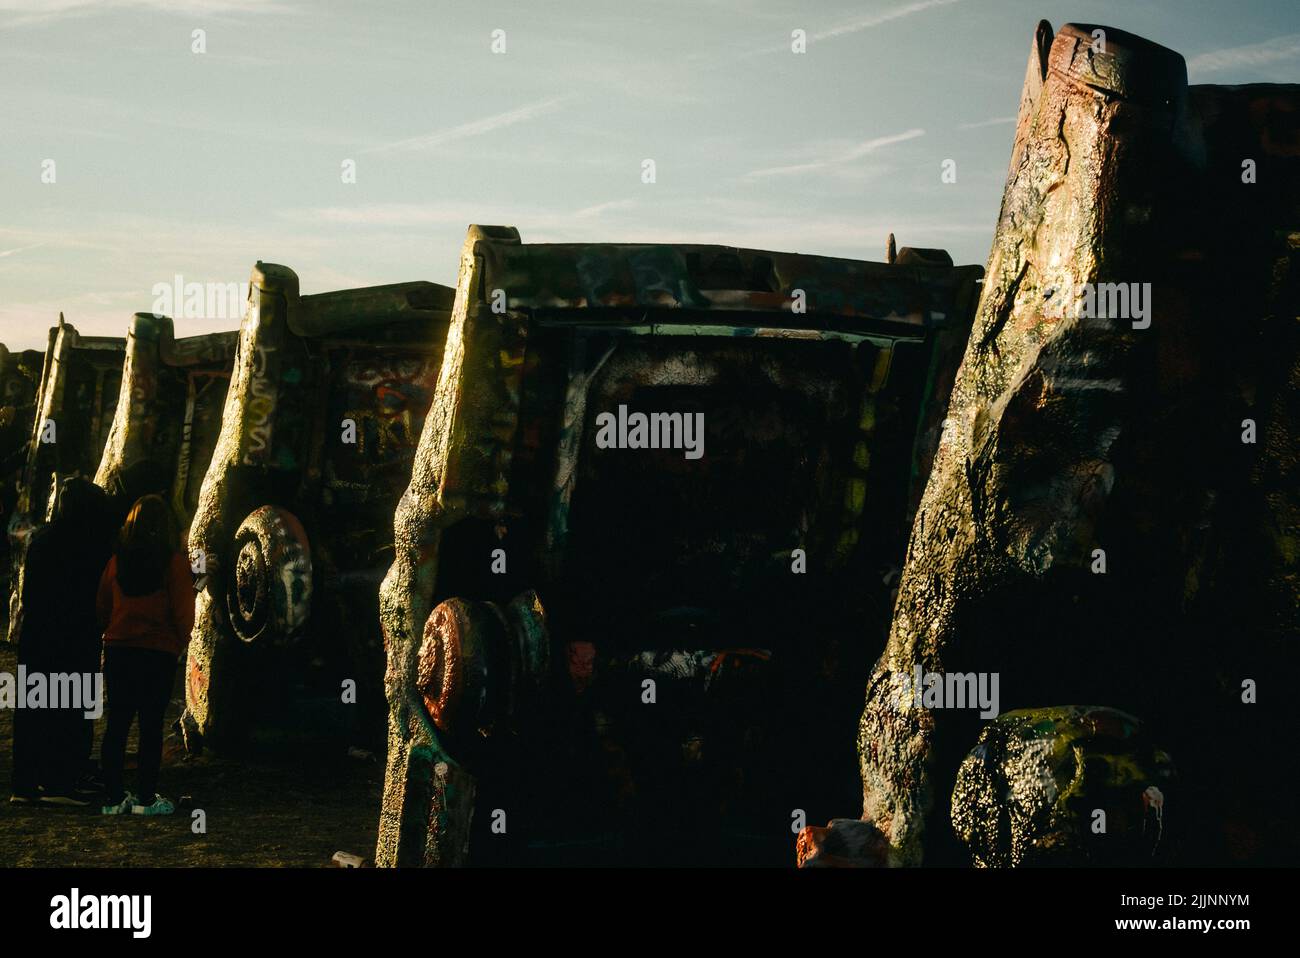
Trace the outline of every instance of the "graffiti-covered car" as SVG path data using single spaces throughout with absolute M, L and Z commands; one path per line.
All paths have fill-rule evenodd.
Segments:
M 34 417 L 44 358 L 42 351 L 30 349 L 14 353 L 0 343 L 0 475 L 5 483 L 6 492 L 16 491 L 15 481 L 24 463 Z M 11 498 L 7 495 L 5 501 L 6 515 L 12 507 Z
M 17 496 L 7 527 L 12 565 L 9 630 L 10 641 L 15 639 L 21 625 L 22 561 L 26 545 L 36 527 L 46 521 L 54 504 L 52 494 L 66 477 L 94 477 L 116 410 L 125 352 L 124 338 L 83 336 L 60 316 L 59 325 L 51 328 L 35 402 L 30 438 L 17 484 Z
M 14 511 L 18 493 L 18 482 L 26 461 L 44 359 L 40 350 L 25 350 L 15 353 L 0 344 L 0 520 L 7 524 Z M 9 569 L 9 539 L 0 536 L 0 582 L 7 595 Z
M 150 491 L 165 494 L 182 529 L 187 529 L 197 503 L 200 486 L 219 434 L 227 389 L 238 341 L 237 330 L 176 339 L 171 318 L 140 312 L 133 317 L 127 339 L 120 394 L 94 482 L 127 502 Z
M 982 268 L 954 265 L 943 251 L 904 249 L 880 263 L 714 246 L 523 244 L 512 228 L 471 226 L 462 257 L 445 361 L 407 490 L 397 509 L 395 560 L 380 589 L 381 618 L 388 655 L 389 743 L 377 858 L 379 864 L 674 862 L 787 863 L 794 829 L 860 792 L 852 735 L 862 673 L 888 624 L 894 568 L 900 565 L 913 502 L 942 428 L 948 389 L 969 329 Z
M 216 444 L 203 477 L 189 535 L 189 551 L 198 579 L 196 618 L 186 669 L 186 709 L 182 723 L 188 749 L 234 741 L 284 696 L 284 691 L 314 664 L 320 687 L 351 685 L 338 698 L 374 712 L 381 730 L 383 653 L 376 621 L 378 584 L 392 557 L 392 514 L 410 474 L 412 457 L 439 372 L 453 289 L 422 281 L 300 296 L 297 274 L 282 265 L 256 264 Z
M 1254 705 L 1255 675 L 1290 676 L 1300 664 L 1300 179 L 1300 84 L 1188 85 L 1188 61 L 1174 49 L 1104 24 L 1039 22 L 1033 32 L 1003 197 L 974 328 L 947 411 L 953 427 L 928 480 L 909 543 L 891 633 L 862 683 L 866 693 L 858 734 L 862 800 L 801 837 L 803 864 L 1142 866 L 1194 863 L 1279 863 L 1295 857 L 1297 831 L 1265 796 L 1290 793 L 1294 771 L 1273 761 L 1288 701 L 1271 714 Z M 909 707 L 895 691 L 956 672 L 1002 683 L 998 721 L 970 708 Z

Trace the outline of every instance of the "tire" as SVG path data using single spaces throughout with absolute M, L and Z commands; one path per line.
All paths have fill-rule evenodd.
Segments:
M 226 604 L 231 627 L 237 637 L 245 643 L 289 644 L 300 636 L 310 615 L 312 592 L 312 567 L 310 550 L 303 526 L 293 514 L 282 508 L 267 505 L 257 508 L 242 521 L 235 535 L 226 580 Z

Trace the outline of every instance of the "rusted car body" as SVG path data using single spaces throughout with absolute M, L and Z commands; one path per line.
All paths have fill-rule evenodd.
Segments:
M 711 246 L 523 244 L 512 228 L 475 226 L 465 244 L 443 366 L 407 490 L 396 511 L 396 556 L 379 592 L 388 661 L 389 741 L 377 860 L 380 865 L 452 865 L 470 862 L 786 862 L 798 820 L 858 794 L 852 731 L 862 672 L 889 620 L 892 566 L 900 565 L 914 497 L 938 436 L 956 362 L 967 338 L 982 269 L 954 266 L 944 252 L 901 250 L 895 262 L 877 263 Z M 651 417 L 651 436 L 632 441 L 639 413 Z
M 14 354 L 0 344 L 0 520 L 7 524 L 14 511 L 18 492 L 18 481 L 26 462 L 44 359 L 43 352 L 36 350 L 24 350 Z M 8 536 L 0 537 L 0 580 L 6 595 L 9 580 L 10 556 Z
M 200 486 L 219 434 L 226 393 L 238 343 L 237 330 L 176 339 L 171 318 L 137 312 L 128 331 L 119 400 L 94 481 L 128 503 L 148 491 L 166 495 L 182 529 L 187 529 L 197 503 Z
M 5 484 L 6 494 L 4 504 L 6 516 L 12 510 L 12 496 L 16 491 L 16 480 L 26 459 L 44 359 L 43 353 L 37 350 L 25 350 L 14 353 L 0 343 L 0 476 Z
M 318 688 L 332 685 L 343 702 L 374 714 L 376 727 L 383 729 L 382 653 L 376 619 L 377 585 L 391 559 L 393 510 L 408 478 L 416 443 L 438 374 L 453 290 L 423 281 L 300 296 L 297 275 L 285 266 L 256 264 L 217 441 L 201 483 L 189 536 L 189 552 L 197 575 L 196 623 L 188 656 L 183 727 L 188 748 L 233 742 L 315 662 Z
M 867 678 L 858 739 L 863 785 L 861 816 L 809 827 L 798 844 L 804 865 L 1002 865 L 1287 864 L 1298 852 L 1290 814 L 1257 797 L 1290 793 L 1294 772 L 1277 758 L 1278 733 L 1293 717 L 1286 697 L 1254 704 L 1255 675 L 1294 675 L 1300 655 L 1300 326 L 1300 84 L 1188 85 L 1184 56 L 1145 38 L 1099 24 L 1066 23 L 1058 32 L 1042 20 L 1031 43 L 1007 181 L 975 324 L 947 412 L 950 422 L 910 536 L 891 633 Z M 1003 717 L 993 724 L 972 709 L 919 707 L 897 691 L 944 670 L 1001 678 Z
M 17 486 L 17 495 L 8 526 L 12 566 L 9 627 L 10 641 L 15 640 L 21 625 L 22 557 L 31 534 L 50 514 L 53 493 L 62 479 L 74 476 L 93 477 L 106 442 L 118 398 L 125 352 L 124 338 L 83 336 L 61 317 L 59 325 L 51 328 L 37 394 L 29 444 Z

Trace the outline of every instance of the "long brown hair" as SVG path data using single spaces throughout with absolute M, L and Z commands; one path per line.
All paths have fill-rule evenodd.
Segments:
M 177 551 L 175 525 L 170 509 L 160 495 L 152 494 L 142 497 L 134 503 L 121 529 L 116 550 L 118 583 L 124 595 L 139 596 L 151 594 L 163 588 L 167 568 L 173 553 Z

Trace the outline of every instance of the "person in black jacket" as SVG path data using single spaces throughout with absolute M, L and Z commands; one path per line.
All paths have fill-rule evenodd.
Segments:
M 95 604 L 99 577 L 111 553 L 115 515 L 106 493 L 87 479 L 73 477 L 61 483 L 55 518 L 33 534 L 27 546 L 23 577 L 23 615 L 19 638 L 19 661 L 30 674 L 92 674 L 100 671 L 101 639 Z M 20 709 L 15 712 L 12 803 L 40 801 L 51 804 L 89 805 L 94 788 L 83 782 L 93 742 L 93 719 L 85 718 L 85 709 Z

